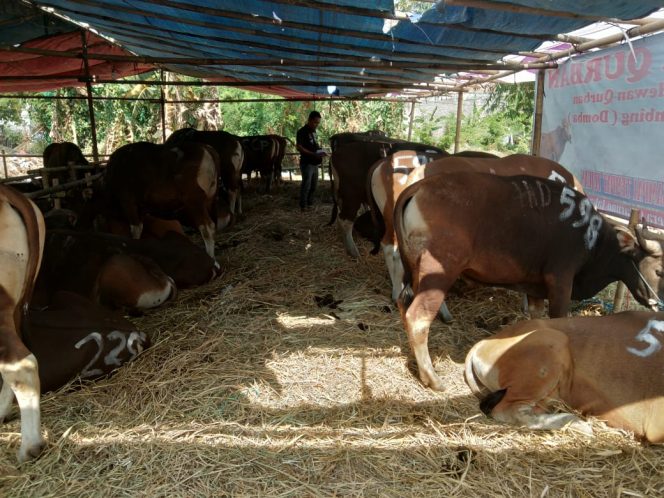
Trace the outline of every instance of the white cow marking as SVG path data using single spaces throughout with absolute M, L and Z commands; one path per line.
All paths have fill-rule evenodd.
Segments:
M 565 207 L 559 216 L 559 221 L 565 221 L 569 219 L 574 212 L 578 201 L 578 209 L 581 216 L 579 220 L 572 222 L 572 227 L 577 228 L 587 226 L 584 236 L 585 247 L 589 250 L 593 248 L 597 241 L 600 229 L 602 225 L 603 221 L 602 217 L 594 211 L 592 204 L 586 197 L 577 200 L 575 191 L 567 186 L 562 189 L 560 199 L 560 204 Z
M 552 170 L 548 178 L 550 180 L 561 182 L 566 184 L 567 183 L 564 177 L 557 172 Z
M 119 341 L 117 345 L 105 356 L 103 360 L 105 365 L 110 366 L 120 366 L 124 362 L 119 358 L 119 354 L 126 349 L 129 354 L 128 362 L 132 360 L 142 351 L 142 343 L 146 341 L 148 336 L 143 332 L 131 332 L 127 338 L 125 332 L 115 331 L 111 331 L 107 336 L 108 341 Z M 85 366 L 80 374 L 81 379 L 103 375 L 103 370 L 96 368 L 91 368 L 99 359 L 103 352 L 104 348 L 104 341 L 102 335 L 98 332 L 92 332 L 75 344 L 75 348 L 79 349 L 88 342 L 93 341 L 97 344 L 97 352 L 89 363 Z M 135 348 L 135 344 L 139 345 Z
M 664 321 L 650 320 L 644 329 L 642 329 L 635 337 L 635 341 L 642 342 L 649 344 L 646 348 L 640 350 L 635 348 L 629 347 L 626 348 L 630 353 L 643 358 L 647 357 L 655 353 L 661 349 L 661 342 L 652 334 L 655 332 L 664 333 Z

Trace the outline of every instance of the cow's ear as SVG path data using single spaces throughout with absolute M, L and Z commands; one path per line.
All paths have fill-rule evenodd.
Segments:
M 631 231 L 622 227 L 616 227 L 616 235 L 620 249 L 622 253 L 630 254 L 634 252 L 638 245 L 635 235 L 631 233 Z

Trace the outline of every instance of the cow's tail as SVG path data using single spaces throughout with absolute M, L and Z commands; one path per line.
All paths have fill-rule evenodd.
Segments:
M 330 178 L 331 191 L 333 204 L 332 208 L 330 221 L 328 222 L 326 226 L 330 226 L 333 225 L 337 218 L 338 212 L 338 206 L 335 185 L 334 177 L 333 173 L 332 160 L 328 161 L 328 174 Z
M 408 251 L 408 245 L 405 239 L 404 212 L 413 197 L 418 190 L 419 186 L 415 183 L 402 192 L 397 201 L 394 211 L 394 227 L 399 245 L 400 251 L 399 251 L 404 273 L 403 274 L 403 289 L 398 299 L 401 308 L 405 310 L 411 303 L 414 297 L 412 286 L 412 274 L 411 269 L 406 258 L 406 254 Z
M 28 256 L 26 277 L 21 295 L 17 305 L 17 311 L 15 315 L 15 321 L 18 334 L 23 335 L 23 329 L 21 326 L 25 314 L 27 310 L 27 305 L 30 301 L 41 262 L 45 236 L 44 221 L 37 209 L 29 199 L 10 188 L 6 187 L 0 191 L 0 200 L 9 203 L 18 213 L 22 220 L 26 230 L 28 249 Z
M 371 251 L 372 256 L 378 254 L 380 247 L 380 242 L 385 232 L 385 226 L 382 214 L 374 198 L 372 188 L 372 178 L 375 171 L 380 165 L 375 165 L 370 168 L 367 176 L 366 191 L 368 201 L 373 225 L 373 232 L 371 241 L 374 245 Z

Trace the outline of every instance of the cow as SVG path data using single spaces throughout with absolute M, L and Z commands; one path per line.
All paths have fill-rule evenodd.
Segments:
M 549 315 L 553 318 L 565 316 L 571 299 L 583 299 L 594 295 L 610 283 L 618 280 L 623 281 L 639 303 L 652 308 L 659 304 L 664 293 L 662 242 L 650 238 L 640 229 L 635 232 L 611 225 L 594 208 L 588 198 L 562 183 L 528 176 L 501 177 L 482 173 L 457 172 L 426 177 L 407 188 L 397 200 L 394 213 L 394 224 L 404 271 L 404 289 L 399 298 L 399 309 L 418 365 L 420 381 L 436 390 L 443 390 L 443 385 L 433 368 L 427 345 L 429 328 L 453 283 L 461 276 L 488 285 L 507 287 L 536 298 L 549 300 Z
M 367 189 L 375 225 L 382 234 L 380 244 L 392 283 L 392 299 L 396 301 L 402 289 L 403 270 L 393 225 L 393 216 L 394 206 L 399 195 L 409 186 L 425 177 L 458 171 L 470 171 L 495 174 L 502 176 L 509 176 L 522 174 L 561 181 L 570 185 L 579 192 L 583 192 L 580 182 L 573 174 L 559 164 L 553 161 L 524 154 L 516 154 L 503 158 L 479 151 L 467 151 L 422 164 L 414 151 L 400 151 L 375 163 L 369 171 Z M 443 303 L 442 315 L 448 320 L 452 317 Z M 377 252 L 378 246 L 373 251 Z
M 74 379 L 93 380 L 107 375 L 134 358 L 151 345 L 146 332 L 138 331 L 132 323 L 116 312 L 111 311 L 78 294 L 66 292 L 58 292 L 49 306 L 43 309 L 31 307 L 26 319 L 26 335 L 29 339 L 31 350 L 38 361 L 42 393 L 57 390 Z
M 2 378 L 2 386 L 0 390 L 0 423 L 8 416 L 14 395 L 19 405 L 21 421 L 21 443 L 18 453 L 19 463 L 37 457 L 42 452 L 45 442 L 41 434 L 40 407 L 40 385 L 37 359 L 22 340 L 22 328 L 25 309 L 30 301 L 36 277 L 40 267 L 44 242 L 45 228 L 43 218 L 36 205 L 19 193 L 6 186 L 0 186 L 0 254 L 0 374 Z
M 342 145 L 352 142 L 372 142 L 384 140 L 396 140 L 388 138 L 387 134 L 380 130 L 370 130 L 365 132 L 344 132 L 333 135 L 330 138 L 330 144 L 332 152 L 333 152 Z
M 243 146 L 245 154 L 245 158 L 242 171 L 249 179 L 254 171 L 259 172 L 264 184 L 265 193 L 270 191 L 272 181 L 277 175 L 281 176 L 281 165 L 285 152 L 285 139 L 277 135 L 258 135 L 242 137 L 241 142 Z
M 193 142 L 206 144 L 214 148 L 219 157 L 219 187 L 227 190 L 230 211 L 233 216 L 242 214 L 241 185 L 241 169 L 244 162 L 244 150 L 238 136 L 224 131 L 199 131 L 192 128 L 184 128 L 173 132 L 165 142 L 166 146 L 176 146 L 186 142 Z
M 106 172 L 105 191 L 108 218 L 129 222 L 133 238 L 139 239 L 143 228 L 143 216 L 148 213 L 165 216 L 172 216 L 182 210 L 189 220 L 200 232 L 208 254 L 214 258 L 214 238 L 217 215 L 217 184 L 219 173 L 218 155 L 211 146 L 194 142 L 183 142 L 177 147 L 153 144 L 148 142 L 139 142 L 126 145 L 114 151 L 109 160 Z
M 278 151 L 274 163 L 273 176 L 273 180 L 278 183 L 281 182 L 282 176 L 282 163 L 286 153 L 286 146 L 288 141 L 292 145 L 294 145 L 292 141 L 285 137 L 278 135 L 268 135 L 277 141 L 278 147 Z
M 43 167 L 47 170 L 51 168 L 57 168 L 71 166 L 87 166 L 89 163 L 82 153 L 81 149 L 75 144 L 71 142 L 60 142 L 58 143 L 52 143 L 45 148 L 43 152 Z M 71 169 L 67 171 L 49 172 L 43 171 L 44 185 L 48 184 L 48 179 L 57 178 L 60 184 L 80 179 L 83 177 L 77 174 L 75 170 Z
M 378 160 L 399 150 L 415 150 L 427 160 L 448 154 L 438 148 L 428 145 L 402 141 L 362 142 L 355 141 L 342 144 L 332 153 L 330 161 L 330 173 L 334 203 L 330 220 L 328 225 L 332 225 L 337 220 L 338 229 L 342 235 L 346 252 L 355 259 L 360 256 L 352 235 L 353 223 L 361 206 L 368 206 L 368 200 L 366 188 L 366 179 L 370 168 Z
M 74 292 L 87 297 L 95 302 L 114 308 L 126 308 L 131 311 L 149 309 L 160 305 L 177 295 L 177 287 L 173 280 L 150 258 L 140 254 L 131 254 L 112 244 L 110 237 L 92 233 L 82 233 L 64 230 L 49 230 L 46 234 L 42 267 L 36 282 L 33 301 L 35 305 L 46 306 L 50 304 L 56 292 L 60 290 Z
M 576 415 L 569 413 L 552 413 L 554 402 L 562 402 L 570 408 L 603 419 L 611 426 L 628 430 L 652 443 L 664 443 L 664 378 L 661 373 L 664 362 L 664 312 L 630 311 L 602 317 L 579 317 L 524 321 L 508 327 L 496 334 L 475 344 L 465 358 L 465 379 L 471 390 L 481 400 L 480 409 L 497 420 L 536 429 L 557 429 L 569 424 L 583 430 L 589 429 Z
M 566 144 L 572 140 L 570 125 L 569 120 L 564 119 L 560 126 L 549 132 L 543 133 L 542 132 L 540 144 L 540 155 L 557 162 L 563 154 Z

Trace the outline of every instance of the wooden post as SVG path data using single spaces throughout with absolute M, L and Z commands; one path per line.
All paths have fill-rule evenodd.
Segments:
M 408 141 L 410 141 L 412 136 L 413 122 L 414 121 L 415 107 L 416 102 L 414 99 L 411 103 L 408 131 Z
M 54 208 L 57 209 L 61 209 L 61 195 L 57 193 L 54 197 Z M 50 186 L 53 187 L 57 187 L 59 183 L 59 181 L 57 178 L 53 178 Z
M 533 128 L 533 133 L 531 141 L 531 154 L 535 156 L 540 156 L 540 149 L 542 129 L 543 104 L 544 92 L 544 70 L 539 70 L 537 74 L 536 85 L 535 106 L 535 110 Z
M 459 91 L 458 94 L 457 112 L 456 121 L 455 140 L 454 149 L 454 153 L 457 153 L 459 150 L 460 139 L 462 119 L 463 115 L 463 92 Z
M 6 154 L 3 148 L 2 153 L 3 164 L 4 174 L 4 178 L 7 179 L 8 177 L 8 171 L 6 159 Z
M 160 87 L 160 102 L 161 114 L 162 136 L 162 143 L 166 142 L 166 125 L 165 121 L 166 117 L 165 108 L 165 94 L 163 84 Z M 164 72 L 165 71 L 161 70 L 161 80 L 164 81 Z
M 91 78 L 89 70 L 86 34 L 85 30 L 81 30 L 82 45 L 82 49 L 86 83 L 87 95 L 87 99 L 90 119 L 92 140 L 92 147 L 93 157 L 95 164 L 99 163 L 98 145 L 97 142 L 96 125 L 93 102 Z
M 623 282 L 619 281 L 617 284 L 614 296 L 613 307 L 613 314 L 621 311 L 623 307 L 625 296 L 626 287 Z M 631 210 L 628 228 L 633 231 L 638 223 L 640 218 L 640 213 L 639 209 L 632 208 Z

